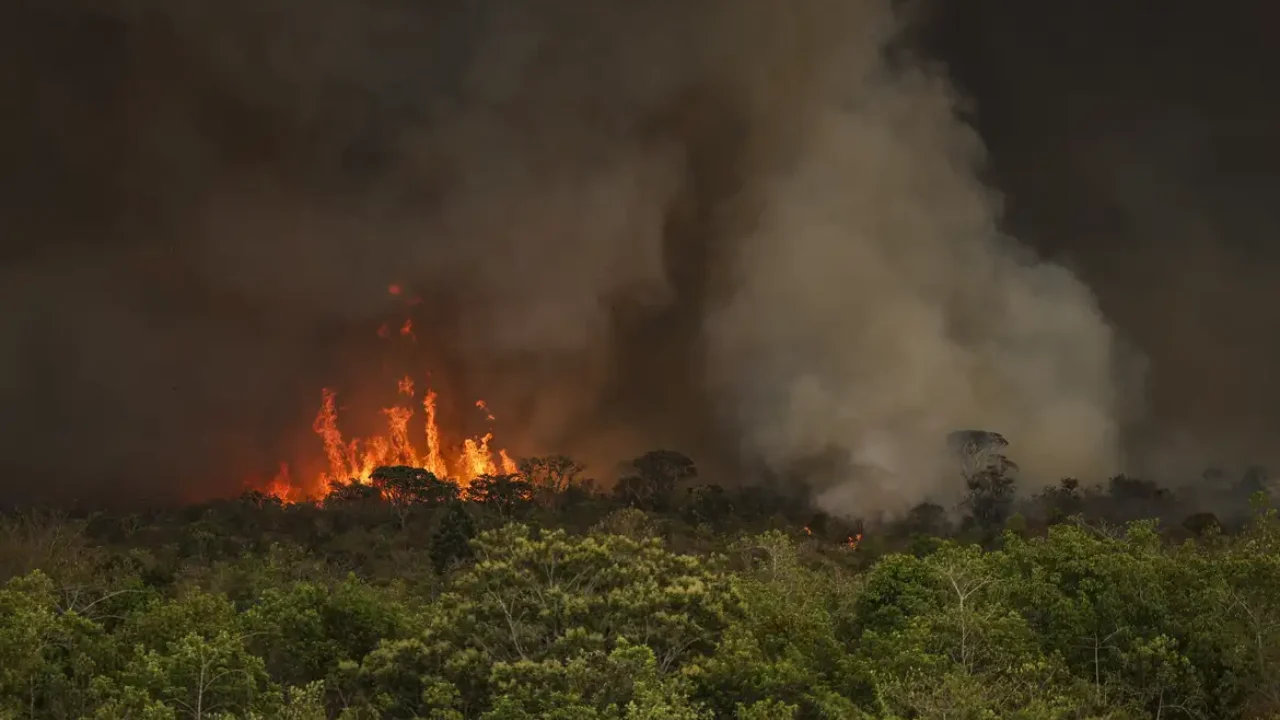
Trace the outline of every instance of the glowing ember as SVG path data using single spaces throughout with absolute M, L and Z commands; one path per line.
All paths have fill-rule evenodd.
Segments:
M 848 538 L 847 545 L 850 548 L 856 550 L 863 538 L 863 533 L 857 533 L 856 535 Z

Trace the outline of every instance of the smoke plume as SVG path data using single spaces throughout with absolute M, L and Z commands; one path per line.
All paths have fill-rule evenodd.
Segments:
M 1028 473 L 1098 474 L 1116 466 L 1119 425 L 1111 333 L 1088 290 L 1062 268 L 1038 262 L 1001 233 L 1000 199 L 979 180 L 986 159 L 943 69 L 910 54 L 890 0 L 593 0 L 477 0 L 469 3 L 329 0 L 61 0 L 0 10 L 5 198 L 0 233 L 12 246 L 3 266 L 0 367 L 6 485 L 82 494 L 122 491 L 171 497 L 232 487 L 247 473 L 313 444 L 309 423 L 322 383 L 353 399 L 384 385 L 386 351 L 371 330 L 394 307 L 385 287 L 394 281 L 424 299 L 417 360 L 461 403 L 482 395 L 499 416 L 500 438 L 517 452 L 568 452 L 599 466 L 660 445 L 686 450 L 712 473 L 783 472 L 835 448 L 850 460 L 824 487 L 821 502 L 837 512 L 897 508 L 952 487 L 941 466 L 947 431 L 974 426 L 1003 432 Z

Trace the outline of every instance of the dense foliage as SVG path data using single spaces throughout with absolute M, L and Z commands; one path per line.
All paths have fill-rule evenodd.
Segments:
M 0 718 L 482 718 L 489 720 L 884 718 L 1280 718 L 1280 520 L 1259 491 L 1251 517 L 1233 524 L 1206 513 L 1189 513 L 1184 522 L 1116 521 L 1117 508 L 1170 508 L 1162 491 L 1119 477 L 1106 490 L 1084 491 L 1072 480 L 1015 506 L 1002 455 L 965 474 L 961 515 L 925 504 L 895 522 L 865 523 L 814 514 L 804 499 L 759 486 L 731 489 L 697 484 L 696 467 L 677 453 L 659 452 L 638 459 L 610 492 L 600 491 L 563 457 L 528 461 L 517 476 L 483 478 L 467 492 L 413 468 L 383 468 L 370 486 L 337 484 L 323 503 L 287 505 L 258 493 L 179 511 L 109 517 L 25 512 L 0 518 Z

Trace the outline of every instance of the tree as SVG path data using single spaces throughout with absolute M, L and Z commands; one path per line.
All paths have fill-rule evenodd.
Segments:
M 990 533 L 1002 527 L 1011 510 L 1015 494 L 1015 479 L 1018 467 L 1002 453 L 1009 443 L 999 433 L 977 430 L 965 430 L 951 433 L 947 440 L 961 463 L 961 473 L 966 485 L 964 505 L 968 508 L 975 523 L 978 527 Z
M 379 467 L 371 474 L 371 484 L 378 489 L 384 499 L 396 506 L 424 505 L 433 507 L 441 506 L 458 499 L 460 492 L 457 484 L 448 480 L 441 479 L 425 469 L 404 466 Z
M 324 499 L 324 503 L 333 505 L 363 503 L 381 499 L 381 490 L 353 479 L 345 482 L 335 480 L 330 482 L 329 490 Z
M 359 671 L 369 697 L 380 698 L 381 711 L 395 717 L 477 717 L 493 703 L 494 717 L 594 717 L 588 714 L 543 715 L 537 709 L 586 703 L 595 708 L 621 703 L 632 718 L 631 701 L 642 711 L 675 685 L 660 683 L 651 696 L 634 689 L 629 703 L 622 694 L 612 700 L 587 698 L 584 688 L 598 684 L 605 657 L 636 659 L 635 653 L 651 658 L 653 675 L 663 679 L 710 653 L 737 606 L 730 579 L 723 571 L 698 558 L 669 553 L 656 541 L 638 542 L 616 536 L 572 537 L 556 529 L 534 534 L 528 527 L 514 524 L 480 534 L 474 541 L 475 563 L 452 577 L 447 591 L 432 605 L 426 629 L 418 637 L 386 644 L 367 658 Z M 643 667 L 628 672 L 637 683 L 650 672 Z
M 29 705 L 33 702 L 39 680 L 49 669 L 48 659 L 49 647 L 48 639 L 57 622 L 53 582 L 38 570 L 27 576 L 12 579 L 0 589 L 0 716 L 18 717 L 29 713 Z
M 424 469 L 405 466 L 378 467 L 371 475 L 371 484 L 392 507 L 396 514 L 402 530 L 406 528 L 408 519 L 415 506 L 438 507 L 458 499 L 460 491 L 455 483 L 437 478 L 434 474 Z
M 679 676 L 659 672 L 653 652 L 649 647 L 620 640 L 617 647 L 607 654 L 599 651 L 589 652 L 567 661 L 496 663 L 493 669 L 494 708 L 483 716 L 488 720 L 531 720 L 535 718 L 603 718 L 623 720 L 709 720 L 706 715 L 689 697 L 689 683 Z
M 1061 479 L 1057 486 L 1045 488 L 1038 496 L 1039 503 L 1045 516 L 1045 520 L 1050 524 L 1060 523 L 1073 516 L 1079 515 L 1084 509 L 1084 500 L 1080 490 L 1080 484 L 1076 478 L 1067 477 Z
M 482 475 L 472 480 L 467 490 L 468 497 L 474 502 L 497 511 L 500 517 L 507 519 L 515 517 L 521 510 L 532 502 L 535 490 L 524 477 L 514 474 L 504 474 L 502 475 Z
M 1182 527 L 1193 535 L 1198 536 L 1205 535 L 1206 533 L 1217 532 L 1221 531 L 1221 524 L 1216 515 L 1211 512 L 1198 512 L 1188 516 L 1182 521 Z
M 865 693 L 865 674 L 852 665 L 847 645 L 841 635 L 841 599 L 851 596 L 852 587 L 838 575 L 805 567 L 791 538 L 783 532 L 775 531 L 738 540 L 732 547 L 741 556 L 745 570 L 736 576 L 736 589 L 743 602 L 742 618 L 727 628 L 713 656 L 702 663 L 697 694 L 718 717 L 789 718 L 798 712 L 801 717 L 857 717 L 854 701 Z
M 729 496 L 722 486 L 713 484 L 688 488 L 687 497 L 683 509 L 683 514 L 686 521 L 692 525 L 705 525 L 711 528 L 722 528 L 733 512 L 733 507 Z
M 637 541 L 617 536 L 571 537 L 559 530 L 544 531 L 535 537 L 525 525 L 510 525 L 479 535 L 475 542 L 477 564 L 454 580 L 450 592 L 442 598 L 442 610 L 453 618 L 450 624 L 463 646 L 476 643 L 497 660 L 537 660 L 571 651 L 577 643 L 612 648 L 620 637 L 650 646 L 656 654 L 659 670 L 668 671 L 692 655 L 708 652 L 714 646 L 714 634 L 733 601 L 727 576 L 695 557 L 668 553 L 658 540 Z M 569 631 L 576 639 L 565 645 Z
M 903 521 L 903 529 L 908 533 L 913 535 L 942 536 L 947 534 L 950 529 L 946 509 L 935 503 L 919 503 L 909 511 Z
M 654 511 L 667 509 L 675 489 L 680 483 L 697 477 L 697 469 L 692 459 L 678 452 L 666 450 L 657 450 L 648 452 L 630 462 L 615 488 L 615 495 L 624 503 L 645 510 Z
M 1010 602 L 1010 584 L 999 575 L 998 553 L 984 553 L 977 546 L 961 547 L 945 543 L 938 551 L 922 558 L 898 555 L 884 558 L 872 571 L 857 602 L 859 623 L 858 650 L 862 665 L 873 669 L 875 694 L 888 705 L 889 716 L 931 718 L 962 717 L 1059 717 L 1080 704 L 1067 669 L 1040 648 L 1035 633 Z
M 557 508 L 568 491 L 581 484 L 584 466 L 563 455 L 527 458 L 518 461 L 519 473 L 529 484 L 533 490 L 534 500 L 540 505 L 550 508 Z
M 154 601 L 145 609 L 130 616 L 120 632 L 121 638 L 132 649 L 120 674 L 121 687 L 143 689 L 147 696 L 177 710 L 179 716 L 200 720 L 222 716 L 226 713 L 243 714 L 273 711 L 276 698 L 270 693 L 270 681 L 263 660 L 250 652 L 246 644 L 248 636 L 234 607 L 223 597 L 196 591 L 175 599 Z
M 463 503 L 455 501 L 449 505 L 438 530 L 432 535 L 430 553 L 433 566 L 438 575 L 442 575 L 455 565 L 470 558 L 472 554 L 470 542 L 476 533 L 475 525 Z
M 358 662 L 384 639 L 391 639 L 407 633 L 408 611 L 394 592 L 375 588 L 352 576 L 328 587 L 312 582 L 300 582 L 287 586 L 266 588 L 244 616 L 250 646 L 265 662 L 274 680 L 299 687 L 331 677 L 343 662 Z

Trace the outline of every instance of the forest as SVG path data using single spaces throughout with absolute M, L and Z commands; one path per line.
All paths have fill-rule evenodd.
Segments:
M 636 457 L 607 488 L 565 456 L 525 459 L 515 474 L 479 477 L 466 487 L 413 467 L 380 467 L 369 482 L 335 482 L 321 501 L 287 503 L 259 491 L 192 507 L 124 513 L 11 510 L 0 516 L 0 718 L 175 718 L 687 720 L 1077 718 L 1280 718 L 1280 524 L 1264 474 L 1256 469 L 1237 479 L 1210 473 L 1221 498 L 1249 498 L 1248 505 L 1177 494 L 1147 481 L 1118 477 L 1094 487 L 1069 479 L 1040 492 L 1017 492 L 1016 467 L 987 436 L 960 442 L 969 463 L 956 475 L 965 497 L 955 509 L 925 503 L 896 518 L 841 518 L 818 512 L 797 484 L 722 486 L 700 480 L 694 460 L 671 450 Z

